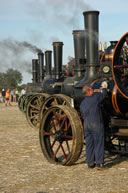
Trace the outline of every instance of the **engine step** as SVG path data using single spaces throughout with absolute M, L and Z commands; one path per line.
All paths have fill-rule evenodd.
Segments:
M 124 127 L 127 129 L 128 129 L 128 119 L 123 119 L 115 117 L 113 118 L 112 116 L 110 124 L 112 125 L 110 126 Z M 123 129 L 124 129 L 124 128 L 123 127 Z

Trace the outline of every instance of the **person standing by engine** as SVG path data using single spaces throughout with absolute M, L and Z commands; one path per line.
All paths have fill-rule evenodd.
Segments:
M 2 101 L 2 92 L 0 90 L 0 104 Z
M 6 94 L 5 89 L 2 89 L 2 98 L 4 104 L 5 102 L 5 96 Z
M 104 168 L 104 125 L 101 111 L 100 106 L 101 101 L 102 101 L 107 94 L 107 82 L 104 81 L 101 86 L 101 89 L 99 89 L 93 90 L 91 86 L 87 85 L 88 86 L 84 86 L 82 90 L 85 96 L 85 98 L 82 102 L 80 106 L 80 109 L 81 115 L 84 121 L 84 131 L 85 135 L 86 151 L 86 159 L 88 166 L 88 168 L 93 168 L 96 166 L 98 169 L 103 168 Z
M 11 106 L 10 99 L 10 90 L 9 87 L 6 91 L 5 100 L 5 106 L 7 106 L 7 104 Z
M 17 88 L 15 92 L 16 96 L 16 102 L 18 102 L 19 94 L 18 90 Z
M 26 93 L 26 88 L 23 88 L 21 91 L 21 95 L 25 95 Z

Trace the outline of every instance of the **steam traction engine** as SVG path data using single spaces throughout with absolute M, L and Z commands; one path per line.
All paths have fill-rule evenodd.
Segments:
M 82 151 L 84 139 L 82 119 L 81 118 L 79 109 L 81 101 L 85 98 L 82 92 L 82 86 L 89 84 L 95 89 L 98 89 L 103 81 L 107 81 L 109 90 L 108 94 L 101 105 L 104 120 L 105 130 L 105 147 L 110 151 L 125 153 L 127 153 L 128 147 L 128 32 L 117 42 L 111 42 L 111 46 L 104 50 L 99 62 L 98 39 L 98 21 L 99 11 L 88 11 L 84 12 L 85 30 L 73 30 L 75 59 L 74 76 L 69 77 L 65 77 L 62 72 L 62 50 L 63 42 L 56 42 L 53 44 L 54 48 L 54 64 L 55 73 L 51 75 L 51 52 L 45 56 L 46 60 L 46 69 L 48 69 L 40 87 L 41 89 L 40 93 L 30 93 L 27 101 L 25 106 L 27 119 L 31 126 L 39 128 L 39 135 L 41 147 L 44 155 L 49 162 L 64 165 L 70 165 L 77 161 Z

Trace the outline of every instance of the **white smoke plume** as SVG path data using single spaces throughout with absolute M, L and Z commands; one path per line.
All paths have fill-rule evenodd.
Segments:
M 79 28 L 79 22 L 80 24 L 79 18 L 82 14 L 82 12 L 86 11 L 91 9 L 92 8 L 88 5 L 86 0 L 69 0 L 65 1 L 61 0 L 29 0 L 28 3 L 29 11 L 35 18 L 36 16 L 41 20 L 46 20 L 46 23 L 57 26 L 57 25 L 66 29 L 67 28 Z M 64 29 L 59 29 L 62 30 Z

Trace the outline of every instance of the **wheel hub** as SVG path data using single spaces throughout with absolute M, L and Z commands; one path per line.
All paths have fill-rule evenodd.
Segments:
M 64 135 L 64 131 L 62 130 L 58 130 L 60 131 L 56 131 L 54 137 L 56 141 L 62 142 L 64 139 L 63 140 L 62 135 Z

